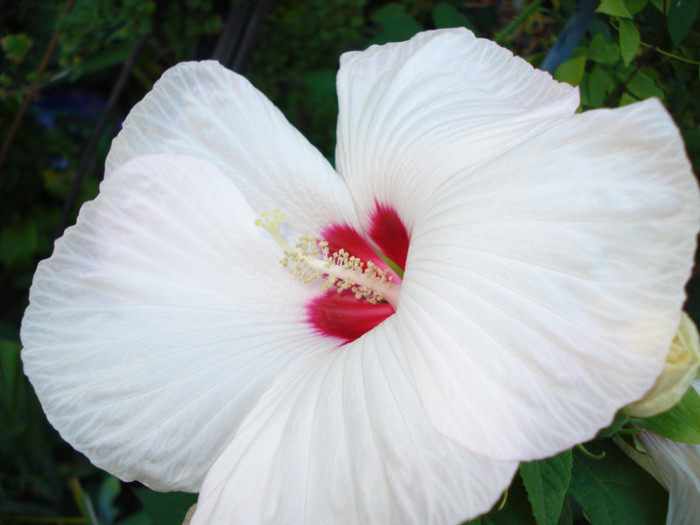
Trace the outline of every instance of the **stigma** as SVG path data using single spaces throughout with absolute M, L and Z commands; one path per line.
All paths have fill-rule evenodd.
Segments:
M 329 243 L 324 240 L 318 240 L 312 236 L 301 236 L 292 248 L 283 238 L 280 229 L 285 220 L 284 216 L 278 209 L 271 212 L 263 212 L 255 222 L 256 226 L 262 227 L 280 247 L 285 255 L 280 262 L 294 277 L 307 284 L 320 280 L 321 287 L 324 292 L 334 289 L 339 293 L 351 293 L 358 300 L 373 304 L 387 301 L 396 312 L 401 285 L 392 282 L 393 276 L 388 268 L 381 268 L 371 261 L 365 262 L 342 249 L 330 252 Z

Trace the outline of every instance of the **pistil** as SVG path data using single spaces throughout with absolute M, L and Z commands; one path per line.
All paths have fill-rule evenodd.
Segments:
M 293 275 L 304 283 L 309 283 L 322 278 L 322 288 L 324 292 L 336 287 L 338 293 L 348 292 L 354 294 L 355 298 L 373 304 L 384 301 L 388 302 L 395 311 L 397 307 L 400 290 L 400 284 L 391 282 L 393 278 L 389 268 L 382 269 L 371 261 L 365 262 L 342 249 L 331 253 L 328 242 L 308 236 L 300 238 L 293 248 L 288 245 L 281 235 L 280 228 L 285 218 L 278 209 L 271 212 L 264 212 L 256 221 L 256 225 L 264 228 L 282 249 L 285 255 L 280 262 Z

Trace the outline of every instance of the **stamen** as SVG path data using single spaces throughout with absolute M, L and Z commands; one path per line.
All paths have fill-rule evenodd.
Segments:
M 278 209 L 271 212 L 263 212 L 255 222 L 257 226 L 264 228 L 282 249 L 286 256 L 279 261 L 293 276 L 305 283 L 309 283 L 323 278 L 322 288 L 325 292 L 335 287 L 339 293 L 346 291 L 352 292 L 357 300 L 365 300 L 371 304 L 386 300 L 395 311 L 398 303 L 399 286 L 391 287 L 392 276 L 389 268 L 382 269 L 369 260 L 366 264 L 359 258 L 351 255 L 343 249 L 330 253 L 329 242 L 319 241 L 310 236 L 300 237 L 293 249 L 282 238 L 280 227 L 285 220 L 284 216 Z

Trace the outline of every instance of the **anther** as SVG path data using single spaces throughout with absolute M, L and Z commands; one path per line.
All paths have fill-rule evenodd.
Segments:
M 288 245 L 281 236 L 280 227 L 285 220 L 284 216 L 278 209 L 271 212 L 263 212 L 255 222 L 256 226 L 264 228 L 282 249 L 285 255 L 279 262 L 294 276 L 306 284 L 322 278 L 322 290 L 327 291 L 335 287 L 339 293 L 349 291 L 359 300 L 364 300 L 372 304 L 386 300 L 395 310 L 398 302 L 398 289 L 391 290 L 391 283 L 393 276 L 389 275 L 389 268 L 382 269 L 369 260 L 366 265 L 360 258 L 351 255 L 343 249 L 330 253 L 329 244 L 326 240 L 317 241 L 314 237 L 308 236 L 300 237 L 293 248 Z

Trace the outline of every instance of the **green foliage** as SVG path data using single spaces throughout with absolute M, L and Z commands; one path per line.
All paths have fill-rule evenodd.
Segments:
M 601 460 L 574 449 L 573 470 L 570 487 L 570 492 L 594 525 L 658 525 L 666 522 L 666 492 L 660 485 L 610 441 L 597 442 L 594 452 L 604 454 Z
M 608 69 L 598 64 L 596 64 L 592 69 L 590 74 L 587 77 L 586 92 L 586 103 L 592 107 L 603 107 L 607 99 L 613 92 L 617 85 L 617 80 Z
M 23 62 L 25 56 L 32 46 L 34 41 L 26 35 L 22 33 L 23 34 L 9 35 L 1 39 L 0 42 L 2 48 L 7 57 L 15 63 Z
M 669 410 L 659 415 L 643 419 L 634 419 L 634 422 L 658 434 L 679 442 L 700 444 L 700 396 L 691 386 L 679 403 Z
M 472 30 L 475 29 L 474 25 L 466 15 L 458 10 L 457 7 L 447 2 L 439 2 L 434 6 L 432 15 L 433 21 L 436 28 L 466 27 Z
M 20 344 L 14 340 L 0 340 L 0 420 L 2 424 L 0 435 L 0 464 L 4 465 L 0 473 L 0 523 L 6 514 L 44 516 L 56 515 L 56 511 L 69 498 L 69 494 L 61 488 L 76 471 L 58 464 L 58 460 L 73 455 L 68 449 L 57 455 L 53 447 L 61 441 L 47 422 L 32 389 L 24 378 L 20 358 Z M 22 496 L 28 493 L 35 495 L 29 501 Z
M 132 40 L 151 31 L 151 19 L 155 6 L 155 1 L 127 0 L 118 3 L 113 0 L 76 0 L 71 11 L 58 18 L 56 28 L 60 36 L 61 50 L 58 61 L 60 67 L 75 69 L 78 73 L 84 57 L 111 50 L 114 44 Z
M 181 525 L 184 517 L 190 507 L 196 503 L 196 495 L 176 492 L 166 493 L 159 493 L 149 490 L 141 489 L 136 491 L 138 497 L 141 501 L 144 507 L 146 516 L 155 525 Z
M 614 16 L 629 18 L 632 16 L 628 9 L 624 0 L 602 0 L 600 5 L 597 9 L 598 12 Z
M 636 26 L 632 21 L 622 19 L 619 23 L 619 43 L 622 57 L 625 67 L 629 65 L 635 57 L 640 45 L 640 35 Z
M 520 464 L 519 473 L 502 500 L 488 513 L 467 523 L 482 525 L 486 524 L 571 525 L 575 523 L 591 523 L 595 525 L 657 525 L 665 523 L 668 495 L 664 488 L 642 468 L 633 461 L 605 435 L 613 435 L 627 423 L 628 418 L 621 412 L 615 423 L 593 442 L 586 444 L 586 449 L 576 448 L 547 459 Z
M 668 0 L 668 16 L 667 20 L 668 30 L 675 46 L 679 46 L 687 36 L 694 24 L 698 16 L 698 12 L 700 7 L 700 0 L 676 0 L 672 1 Z
M 377 31 L 365 17 L 366 0 L 343 0 L 332 2 L 321 0 L 302 1 L 298 0 L 280 5 L 271 11 L 259 39 L 266 45 L 259 45 L 253 51 L 247 71 L 248 78 L 275 103 L 284 109 L 288 119 L 310 139 L 329 159 L 333 157 L 335 141 L 335 121 L 338 110 L 335 92 L 335 75 L 338 65 L 338 57 L 344 50 L 363 48 Z
M 599 432 L 597 437 L 610 437 L 615 436 L 619 432 L 625 427 L 627 426 L 630 421 L 630 417 L 626 410 L 622 409 L 619 410 L 610 426 L 600 431 Z
M 617 72 L 619 80 L 625 82 L 627 91 L 640 100 L 655 97 L 665 100 L 665 95 L 662 89 L 658 87 L 653 79 L 643 72 L 626 69 L 619 69 Z
M 421 27 L 405 9 L 403 5 L 397 4 L 388 4 L 372 14 L 372 21 L 381 28 L 381 33 L 374 39 L 374 43 L 381 44 L 388 42 L 402 41 L 408 39 L 422 29 Z
M 586 56 L 579 56 L 570 59 L 560 65 L 555 71 L 554 78 L 562 82 L 566 82 L 574 86 L 578 86 L 582 80 L 585 72 Z
M 620 49 L 617 43 L 613 42 L 608 42 L 604 36 L 600 33 L 594 35 L 587 50 L 587 56 L 595 63 L 609 65 L 616 64 L 620 59 Z
M 34 255 L 37 249 L 37 230 L 36 225 L 30 217 L 18 218 L 14 221 L 6 225 L 0 233 L 0 260 L 8 268 L 12 268 L 25 263 L 32 265 Z
M 636 15 L 645 8 L 647 4 L 647 0 L 625 0 L 625 6 L 628 12 L 632 15 Z
M 488 513 L 468 522 L 469 525 L 536 525 L 531 513 L 526 491 L 520 478 L 516 476 L 511 486 L 503 496 L 504 500 L 500 502 Z
M 541 461 L 522 463 L 520 467 L 520 474 L 528 494 L 537 525 L 557 525 L 561 514 L 571 477 L 573 461 L 572 451 L 566 451 L 558 455 Z

